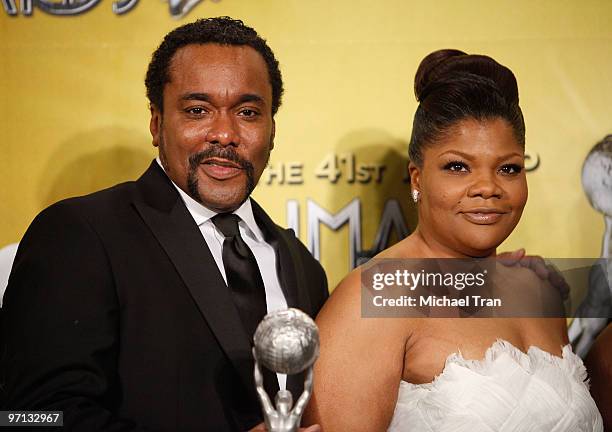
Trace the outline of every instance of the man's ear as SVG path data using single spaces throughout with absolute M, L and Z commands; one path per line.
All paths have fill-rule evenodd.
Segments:
M 421 191 L 420 182 L 420 168 L 415 164 L 411 161 L 409 161 L 407 165 L 408 173 L 410 177 L 411 183 L 411 189 L 414 190 Z
M 276 120 L 272 119 L 272 125 L 270 143 L 270 152 L 274 147 L 275 129 L 275 121 Z
M 152 136 L 152 142 L 153 146 L 158 147 L 160 142 L 160 137 L 162 126 L 161 128 L 162 119 L 162 115 L 158 108 L 152 104 L 150 106 L 150 111 L 151 115 L 149 129 L 150 127 L 150 132 Z

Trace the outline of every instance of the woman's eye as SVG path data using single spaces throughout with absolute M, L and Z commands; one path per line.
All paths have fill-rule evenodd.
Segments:
M 523 167 L 517 164 L 506 164 L 508 165 L 503 165 L 500 169 L 501 172 L 505 174 L 512 175 L 519 174 L 523 169 Z
M 464 162 L 456 161 L 451 161 L 444 166 L 444 170 L 447 170 L 455 172 L 468 172 L 469 170 L 468 166 Z

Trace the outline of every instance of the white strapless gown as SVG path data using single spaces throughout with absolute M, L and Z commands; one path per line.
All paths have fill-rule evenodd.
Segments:
M 498 432 L 603 432 L 602 418 L 588 390 L 587 375 L 581 359 L 573 353 L 569 345 L 563 347 L 562 359 L 532 346 L 526 354 L 506 341 L 498 340 L 487 351 L 483 360 L 466 360 L 459 354 L 451 354 L 447 359 L 442 373 L 431 383 L 416 385 L 401 381 L 397 403 L 389 432 Z

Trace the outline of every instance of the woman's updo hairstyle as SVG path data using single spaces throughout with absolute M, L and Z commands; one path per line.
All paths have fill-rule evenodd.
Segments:
M 415 77 L 415 93 L 419 105 L 415 113 L 409 151 L 410 160 L 418 166 L 422 166 L 422 152 L 425 147 L 444 137 L 451 127 L 460 120 L 472 118 L 480 121 L 497 118 L 504 118 L 512 127 L 518 142 L 524 147 L 525 141 L 525 128 L 523 116 L 520 108 L 517 83 L 514 75 L 511 70 L 487 56 L 479 55 L 470 55 L 458 50 L 447 49 L 436 51 L 425 57 L 420 64 Z

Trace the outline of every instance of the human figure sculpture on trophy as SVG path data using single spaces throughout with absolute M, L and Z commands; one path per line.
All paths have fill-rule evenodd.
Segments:
M 259 324 L 254 335 L 254 342 L 253 355 L 255 360 L 254 375 L 256 388 L 262 407 L 267 432 L 294 432 L 298 431 L 303 413 L 312 393 L 313 373 L 313 366 L 319 354 L 319 336 L 317 326 L 309 316 L 300 310 L 290 308 L 269 313 Z M 293 407 L 293 394 L 288 389 L 280 389 L 276 395 L 274 406 L 264 386 L 264 377 L 261 366 L 265 367 L 271 371 L 284 374 L 296 374 L 306 371 L 303 391 Z

